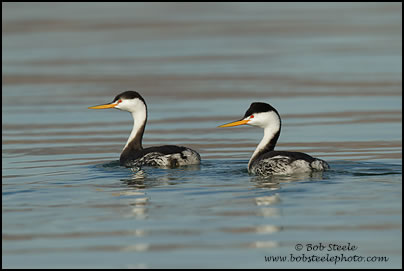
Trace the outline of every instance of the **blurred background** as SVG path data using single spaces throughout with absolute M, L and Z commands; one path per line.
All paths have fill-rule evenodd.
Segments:
M 364 233 L 363 239 L 376 238 L 372 244 L 374 255 L 387 251 L 391 255 L 390 267 L 397 267 L 401 241 L 400 205 L 401 192 L 402 135 L 402 3 L 2 3 L 2 56 L 3 260 L 3 267 L 193 267 L 229 267 L 229 263 L 268 268 L 262 257 L 274 251 L 266 249 L 280 246 L 286 256 L 300 239 L 276 238 L 283 245 L 273 244 L 273 234 L 264 242 L 250 232 L 274 233 L 260 224 L 269 217 L 257 212 L 257 196 L 243 193 L 262 193 L 262 187 L 248 177 L 244 167 L 262 135 L 262 130 L 249 127 L 217 129 L 218 125 L 241 118 L 253 101 L 268 102 L 279 111 L 284 123 L 278 146 L 285 150 L 303 151 L 326 160 L 338 171 L 331 178 L 347 178 L 340 172 L 372 171 L 376 169 L 397 179 L 374 184 L 372 191 L 385 191 L 376 198 L 393 200 L 379 210 L 371 220 L 377 222 L 372 231 Z M 117 184 L 122 179 L 132 178 L 122 169 L 99 169 L 118 158 L 131 129 L 132 121 L 129 115 L 118 110 L 91 111 L 86 107 L 109 102 L 118 94 L 127 90 L 135 90 L 142 94 L 148 104 L 149 116 L 143 145 L 180 144 L 199 150 L 205 163 L 190 182 L 182 181 L 185 175 L 167 177 L 165 172 L 150 172 L 162 178 L 139 186 L 131 186 L 136 213 L 125 201 L 130 199 L 127 185 Z M 201 229 L 201 217 L 195 216 L 178 229 L 175 223 L 185 212 L 183 204 L 175 201 L 201 189 L 206 195 L 192 194 L 193 204 L 188 212 L 207 218 L 211 215 L 219 220 L 246 219 L 238 224 L 206 223 L 208 230 Z M 355 199 L 345 223 L 363 212 L 371 199 L 362 197 L 364 182 L 355 190 L 350 185 L 341 187 L 338 191 L 357 191 L 347 198 Z M 362 216 L 357 222 L 358 228 L 338 228 L 338 235 L 330 228 L 324 228 L 323 240 L 331 234 L 335 240 L 356 236 L 370 222 Z M 151 231 L 160 237 L 161 243 L 149 237 L 153 223 L 153 210 L 160 210 L 161 206 L 169 206 L 167 220 L 159 221 L 168 227 Z M 101 236 L 142 239 L 139 244 L 113 246 L 94 237 L 93 230 Z M 155 262 L 156 255 L 173 251 L 183 259 L 189 249 L 197 252 L 181 264 L 173 258 Z M 346 210 L 347 206 L 339 205 L 348 195 L 343 195 L 328 206 L 326 213 L 332 221 L 336 210 Z M 153 197 L 157 202 L 149 203 L 149 221 L 139 214 L 139 203 Z M 296 203 L 290 193 L 282 196 L 291 207 L 313 202 L 313 194 Z M 227 206 L 226 212 L 206 213 L 208 197 L 215 206 Z M 176 195 L 160 191 L 161 184 L 176 184 Z M 141 224 L 125 225 L 128 205 L 133 219 Z M 227 185 L 217 185 L 223 175 L 230 176 Z M 143 252 L 138 258 L 117 251 Z M 252 208 L 245 217 L 234 209 Z M 295 236 L 308 229 L 288 228 Z M 113 260 L 100 254 L 111 251 L 117 254 Z M 303 237 L 316 240 L 318 229 Z M 320 194 L 333 197 L 336 187 Z M 288 208 L 284 207 L 285 220 L 290 222 Z M 234 191 L 230 194 L 223 191 L 233 184 Z M 233 229 L 231 225 L 244 224 L 249 226 Z M 178 240 L 172 242 L 172 233 L 178 234 Z M 46 261 L 48 253 L 53 253 L 53 260 Z M 99 224 L 95 221 L 109 221 L 114 224 Z M 138 192 L 149 185 L 156 188 Z M 313 205 L 320 208 L 323 198 Z M 240 196 L 234 205 L 234 192 Z M 297 208 L 292 214 L 305 214 Z M 83 251 L 83 256 L 76 255 L 74 251 Z M 248 254 L 244 249 L 255 248 Z M 140 227 L 143 231 L 131 231 Z M 277 200 L 265 204 L 276 204 Z

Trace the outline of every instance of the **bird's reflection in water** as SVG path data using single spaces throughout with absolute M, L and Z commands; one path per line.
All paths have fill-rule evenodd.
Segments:
M 281 209 L 276 206 L 282 202 L 282 194 L 278 192 L 281 187 L 289 183 L 303 181 L 319 181 L 325 179 L 324 172 L 318 171 L 311 172 L 303 173 L 291 175 L 276 175 L 264 177 L 260 176 L 255 176 L 251 178 L 251 182 L 253 182 L 257 188 L 263 189 L 268 192 L 255 198 L 256 205 L 260 207 L 260 214 L 265 217 L 276 217 L 281 216 Z
M 120 196 L 125 196 L 124 199 L 131 208 L 131 212 L 126 215 L 139 219 L 143 219 L 147 218 L 147 212 L 149 205 L 150 198 L 147 194 L 147 188 L 157 187 L 165 185 L 174 185 L 181 182 L 182 180 L 189 179 L 188 174 L 191 171 L 196 171 L 200 169 L 200 165 L 191 165 L 177 168 L 173 171 L 166 169 L 147 167 L 144 169 L 138 167 L 130 169 L 132 173 L 130 178 L 120 180 L 129 188 L 120 192 Z
M 281 184 L 285 183 L 289 183 L 303 181 L 318 181 L 326 179 L 324 175 L 325 173 L 321 171 L 314 171 L 312 172 L 308 172 L 290 175 L 277 175 L 262 177 L 264 176 L 258 176 L 251 178 L 251 181 L 255 183 L 257 187 L 266 188 L 268 188 L 272 190 L 276 190 L 280 188 Z
M 128 185 L 128 186 L 133 188 L 142 189 L 146 188 L 145 182 L 143 181 L 147 178 L 147 174 L 142 169 L 138 168 L 131 168 L 132 174 L 130 179 L 123 179 L 122 181 Z
M 125 183 L 130 187 L 134 188 L 143 189 L 165 185 L 173 185 L 183 182 L 181 181 L 189 180 L 189 173 L 192 172 L 196 172 L 196 173 L 200 171 L 200 165 L 190 165 L 186 166 L 178 167 L 174 169 L 169 168 L 165 168 L 145 167 L 144 169 L 139 167 L 130 168 L 132 173 L 130 178 L 120 180 Z

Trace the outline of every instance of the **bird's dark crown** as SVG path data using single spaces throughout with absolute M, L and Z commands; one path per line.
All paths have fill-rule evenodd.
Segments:
M 138 98 L 140 100 L 145 104 L 146 104 L 144 99 L 138 92 L 134 91 L 126 91 L 124 92 L 119 94 L 114 98 L 113 102 L 115 102 L 120 99 L 134 99 Z
M 244 116 L 244 118 L 250 116 L 255 113 L 260 113 L 273 111 L 277 114 L 279 115 L 276 109 L 270 105 L 266 103 L 260 102 L 255 102 L 251 104 L 249 108 L 246 112 Z

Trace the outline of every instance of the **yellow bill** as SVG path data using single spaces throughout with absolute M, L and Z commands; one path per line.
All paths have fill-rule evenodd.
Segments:
M 247 124 L 249 120 L 240 120 L 238 121 L 237 121 L 226 124 L 219 126 L 217 127 L 231 127 L 241 125 Z
M 88 107 L 88 109 L 102 109 L 113 108 L 119 104 L 115 103 L 111 103 L 109 104 L 100 105 L 96 106 Z

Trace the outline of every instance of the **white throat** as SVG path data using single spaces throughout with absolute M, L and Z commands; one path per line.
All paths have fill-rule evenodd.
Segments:
M 281 126 L 280 120 L 276 117 L 267 125 L 263 127 L 264 129 L 264 135 L 262 139 L 256 148 L 248 163 L 248 168 L 250 168 L 250 164 L 257 158 L 259 158 L 257 156 L 262 154 L 262 151 L 266 149 L 271 141 L 276 135 L 280 130 Z
M 133 112 L 131 113 L 134 121 L 133 127 L 130 135 L 123 149 L 125 149 L 129 144 L 136 136 L 139 132 L 142 132 L 143 127 L 146 120 L 146 114 L 133 113 Z
M 138 133 L 143 133 L 147 116 L 147 111 L 146 107 L 142 102 L 138 101 L 125 101 L 120 104 L 121 108 L 117 107 L 115 108 L 122 110 L 129 111 L 131 114 L 133 118 L 134 124 L 133 122 L 133 127 L 130 135 L 123 149 L 125 149 L 138 135 L 140 141 L 142 136 Z M 139 142 L 140 144 L 141 146 L 141 142 Z

